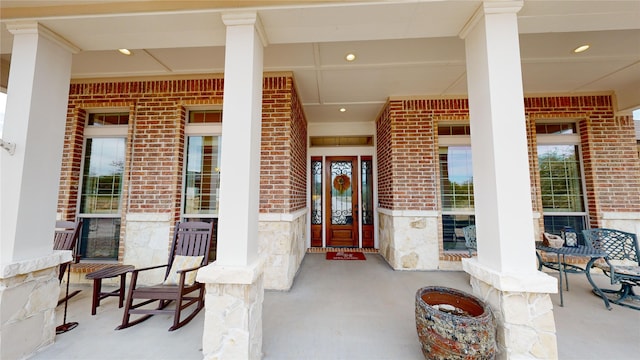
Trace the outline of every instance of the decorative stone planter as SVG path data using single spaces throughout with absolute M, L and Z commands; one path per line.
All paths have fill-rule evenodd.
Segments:
M 443 287 L 424 287 L 417 291 L 415 299 L 415 312 L 417 333 L 422 347 L 422 351 L 426 359 L 441 360 L 447 360 L 494 359 L 496 352 L 496 322 L 492 312 L 488 305 L 472 295 L 454 289 Z

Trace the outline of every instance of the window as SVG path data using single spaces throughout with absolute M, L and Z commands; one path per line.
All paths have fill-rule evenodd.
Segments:
M 219 165 L 220 157 L 219 146 L 220 140 L 220 136 L 187 136 L 187 156 L 186 165 L 184 201 L 184 207 L 183 211 L 185 216 L 191 216 L 195 215 L 201 217 L 217 216 L 218 210 L 220 171 Z
M 79 213 L 78 217 L 83 220 L 83 224 L 79 250 L 82 259 L 91 260 L 117 260 L 120 230 L 122 187 L 125 164 L 126 137 L 129 113 L 111 113 L 109 114 L 89 114 L 85 134 L 85 144 L 82 171 Z
M 571 226 L 581 237 L 581 231 L 587 227 L 586 220 L 586 210 L 579 142 L 575 123 L 552 123 L 535 125 L 538 132 L 538 160 L 541 186 L 541 193 L 544 216 L 544 224 L 545 232 L 560 235 L 564 226 Z
M 216 257 L 217 221 L 219 205 L 220 175 L 220 160 L 221 128 L 222 114 L 221 110 L 193 110 L 189 111 L 187 124 L 185 129 L 186 135 L 186 155 L 185 159 L 182 204 L 182 218 L 186 221 L 199 221 L 214 222 L 214 233 L 211 246 L 209 261 L 214 261 Z
M 469 125 L 445 125 L 438 126 L 439 142 L 440 146 L 439 151 L 440 181 L 442 216 L 443 246 L 445 250 L 465 250 L 462 228 L 469 225 L 475 224 L 473 182 L 472 158 L 469 133 Z
M 186 159 L 184 181 L 183 204 L 183 217 L 212 218 L 217 217 L 218 211 L 220 176 L 220 145 L 221 121 L 222 115 L 220 110 L 189 111 L 189 119 L 186 129 L 187 136 L 186 143 Z

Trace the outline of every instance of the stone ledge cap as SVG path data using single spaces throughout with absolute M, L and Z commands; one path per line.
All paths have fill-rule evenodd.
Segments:
M 540 271 L 535 271 L 523 273 L 501 273 L 478 262 L 477 258 L 466 258 L 462 260 L 463 270 L 472 276 L 488 284 L 501 291 L 536 293 L 558 293 L 557 279 Z
M 25 274 L 57 266 L 63 263 L 72 261 L 72 255 L 70 250 L 54 250 L 52 254 L 36 258 L 24 260 L 12 263 L 4 264 L 0 264 L 0 278 L 3 279 L 17 276 L 18 275 Z
M 208 284 L 245 284 L 243 285 L 253 284 L 264 271 L 264 257 L 259 257 L 255 262 L 246 266 L 239 266 L 219 265 L 216 261 L 198 270 L 196 278 L 198 282 Z

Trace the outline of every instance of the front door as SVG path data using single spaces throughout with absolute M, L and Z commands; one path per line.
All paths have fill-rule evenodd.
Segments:
M 326 203 L 327 247 L 359 247 L 358 230 L 358 176 L 357 157 L 326 157 Z

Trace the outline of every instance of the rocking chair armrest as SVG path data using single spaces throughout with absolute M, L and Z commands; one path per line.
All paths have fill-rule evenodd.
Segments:
M 184 288 L 186 279 L 187 273 L 197 270 L 205 266 L 201 265 L 196 267 L 190 268 L 177 270 L 176 272 L 179 276 L 178 283 L 179 288 Z M 186 285 L 189 286 L 194 285 L 191 283 Z
M 181 273 L 185 273 L 193 271 L 203 267 L 205 265 L 201 265 L 196 267 L 190 268 L 177 270 L 176 273 L 181 274 Z
M 163 264 L 165 265 L 160 265 L 147 267 L 135 269 L 130 272 L 137 273 L 143 271 L 149 270 L 156 269 L 164 267 L 168 267 L 169 265 L 167 264 Z

